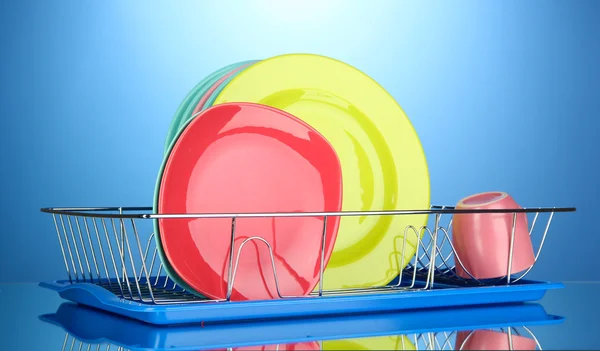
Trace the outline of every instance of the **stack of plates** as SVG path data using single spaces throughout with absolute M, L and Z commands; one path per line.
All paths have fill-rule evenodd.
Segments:
M 359 211 L 429 208 L 430 191 L 427 164 L 418 136 L 409 120 L 393 97 L 367 75 L 344 63 L 327 57 L 308 54 L 289 54 L 258 61 L 241 62 L 223 68 L 206 77 L 188 94 L 175 114 L 167 136 L 164 160 L 158 176 L 153 209 L 158 213 L 222 213 Z M 169 276 L 188 291 L 214 299 L 226 299 L 229 278 L 228 264 L 231 253 L 237 265 L 231 300 L 278 299 L 274 275 L 276 275 L 280 294 L 286 296 L 303 296 L 313 291 L 318 284 L 324 217 L 236 218 L 234 250 L 230 250 L 232 223 L 231 218 L 161 219 L 155 222 L 157 245 Z M 360 288 L 385 285 L 394 279 L 416 253 L 417 236 L 412 232 L 404 239 L 405 228 L 410 225 L 418 228 L 427 222 L 426 215 L 328 217 L 326 227 L 324 289 Z M 238 258 L 239 246 L 250 237 L 261 237 L 245 243 Z M 275 262 L 272 266 L 270 248 Z

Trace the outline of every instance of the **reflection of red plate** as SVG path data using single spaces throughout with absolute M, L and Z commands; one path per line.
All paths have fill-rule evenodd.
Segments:
M 315 341 L 311 342 L 304 342 L 285 344 L 273 345 L 253 346 L 235 347 L 228 350 L 245 351 L 273 351 L 277 350 L 282 351 L 287 350 L 291 351 L 295 350 L 304 351 L 320 350 L 320 346 L 318 342 Z M 216 349 L 212 351 L 217 351 Z
M 342 201 L 341 167 L 337 155 L 327 140 L 307 124 L 287 113 L 271 107 L 249 103 L 228 103 L 209 108 L 196 117 L 181 133 L 167 159 L 160 184 L 158 203 L 158 213 L 316 212 L 321 211 L 340 211 Z M 210 298 L 225 299 L 227 294 L 229 252 L 232 222 L 230 218 L 162 219 L 158 222 L 161 241 L 165 254 L 178 276 L 198 292 Z M 253 236 L 261 236 L 272 246 L 279 286 L 282 295 L 307 295 L 318 284 L 323 217 L 236 218 L 234 262 L 237 258 L 237 251 L 244 240 Z M 278 298 L 268 247 L 262 242 L 254 239 L 243 246 L 235 279 L 232 300 Z M 327 233 L 325 247 L 325 265 L 330 257 L 339 225 L 339 216 L 327 219 Z

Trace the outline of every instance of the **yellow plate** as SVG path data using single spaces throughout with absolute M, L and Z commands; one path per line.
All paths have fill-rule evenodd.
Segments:
M 216 98 L 215 105 L 228 102 L 250 102 L 259 103 L 284 110 L 307 122 L 327 138 L 336 150 L 341 162 L 343 178 L 343 210 L 354 211 L 409 209 L 428 209 L 430 205 L 429 175 L 425 156 L 417 134 L 407 117 L 392 96 L 367 75 L 344 63 L 324 56 L 305 54 L 291 54 L 278 56 L 256 63 L 242 72 L 229 83 Z M 401 260 L 404 232 L 408 224 L 418 228 L 426 223 L 427 215 L 342 217 L 333 253 L 324 273 L 324 289 L 367 287 L 385 285 L 396 277 L 400 268 L 404 268 L 415 254 L 417 238 L 413 232 L 408 236 L 404 259 Z

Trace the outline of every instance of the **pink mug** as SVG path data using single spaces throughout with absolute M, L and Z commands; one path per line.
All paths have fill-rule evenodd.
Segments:
M 467 279 L 471 278 L 464 269 L 466 269 L 475 279 L 489 279 L 507 276 L 510 253 L 510 245 L 514 213 L 466 213 L 454 215 L 452 241 L 455 251 L 456 274 L 461 277 Z M 532 244 L 529 234 L 528 223 L 526 213 L 517 213 L 513 250 L 513 256 L 510 274 L 518 273 L 527 269 L 533 265 L 535 260 Z M 504 192 L 487 192 L 469 196 L 459 201 L 455 209 L 519 209 L 519 206 L 510 195 Z
M 465 331 L 458 332 L 456 337 L 455 348 L 457 350 L 510 350 L 509 333 L 500 332 L 489 330 L 477 330 L 473 332 Z M 534 339 L 514 334 L 510 335 L 512 342 L 512 350 L 536 350 L 537 345 Z

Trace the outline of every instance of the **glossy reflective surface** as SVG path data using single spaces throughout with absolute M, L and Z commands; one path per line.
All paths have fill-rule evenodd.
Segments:
M 219 213 L 340 211 L 342 192 L 341 168 L 336 153 L 328 142 L 311 127 L 285 112 L 261 105 L 243 103 L 219 105 L 206 110 L 189 123 L 177 140 L 165 164 L 156 208 L 158 213 Z M 245 241 L 250 238 L 258 236 L 267 241 L 272 249 L 280 292 L 285 296 L 305 295 L 314 288 L 319 278 L 321 243 L 324 222 L 323 218 L 303 217 L 287 218 L 237 218 L 235 226 L 234 264 L 238 264 L 235 274 L 232 300 L 278 298 L 269 247 L 259 240 Z M 176 274 L 196 291 L 214 299 L 224 299 L 227 295 L 228 269 L 232 222 L 229 218 L 213 219 L 159 219 L 159 232 L 163 250 Z M 339 217 L 328 218 L 325 248 L 325 264 L 329 258 L 337 233 Z
M 303 54 L 278 56 L 253 64 L 230 81 L 216 98 L 215 105 L 236 101 L 255 102 L 275 107 L 291 113 L 314 127 L 332 143 L 341 161 L 344 184 L 343 210 L 417 209 L 429 208 L 429 177 L 425 157 L 416 132 L 397 102 L 379 85 L 360 71 L 339 61 L 321 56 Z M 399 273 L 399 265 L 404 268 L 415 252 L 416 234 L 410 233 L 402 260 L 404 231 L 409 224 L 418 227 L 426 223 L 426 216 L 345 217 L 341 220 L 339 235 L 330 261 L 325 273 L 324 286 L 328 289 L 385 285 Z
M 4 350 L 72 350 L 78 350 L 81 344 L 84 351 L 90 344 L 93 351 L 97 349 L 96 342 L 101 344 L 100 350 L 106 350 L 108 345 L 103 338 L 109 337 L 102 330 L 111 330 L 114 337 L 132 335 L 137 348 L 130 344 L 130 349 L 139 349 L 144 345 L 159 348 L 192 350 L 194 344 L 206 342 L 216 345 L 213 349 L 225 349 L 233 343 L 243 331 L 222 331 L 194 326 L 187 329 L 158 328 L 147 325 L 137 325 L 125 319 L 116 321 L 94 311 L 96 318 L 79 314 L 70 314 L 71 325 L 95 333 L 95 335 L 68 335 L 62 328 L 39 319 L 40 315 L 55 314 L 67 303 L 53 292 L 32 284 L 0 284 L 0 333 Z M 566 288 L 550 292 L 539 302 L 546 313 L 565 317 L 565 322 L 545 325 L 534 325 L 522 322 L 536 337 L 543 349 L 548 350 L 572 349 L 579 350 L 592 350 L 600 347 L 600 334 L 596 333 L 599 321 L 600 301 L 597 297 L 600 290 L 600 282 L 584 283 L 566 283 Z M 353 349 L 401 349 L 403 340 L 405 349 L 413 349 L 413 344 L 424 350 L 426 343 L 433 335 L 436 349 L 441 349 L 445 339 L 450 339 L 443 349 L 455 349 L 457 334 L 453 327 L 434 330 L 436 325 L 453 323 L 465 316 L 458 311 L 445 314 L 446 321 L 425 316 L 423 326 L 407 321 L 403 324 L 393 316 L 371 317 L 369 325 L 361 324 L 364 335 L 334 340 L 327 340 L 327 333 L 339 333 L 335 328 L 346 330 L 352 329 L 333 321 L 326 323 L 330 327 L 320 327 L 317 332 L 309 323 L 302 327 L 296 327 L 297 334 L 316 335 L 323 348 L 331 350 L 352 345 L 364 345 Z M 293 349 L 293 345 L 283 346 L 286 335 L 269 333 L 270 338 L 283 341 L 279 349 Z M 489 323 L 503 311 L 479 317 L 480 323 Z M 314 348 L 314 343 L 305 341 L 300 348 L 296 343 L 296 349 Z M 198 338 L 196 332 L 205 329 L 210 331 L 204 339 Z M 407 331 L 403 334 L 389 335 L 394 328 Z M 486 335 L 482 330 L 472 333 L 480 339 Z M 272 344 L 258 349 L 275 350 L 277 346 Z M 521 336 L 530 337 L 526 330 L 520 327 Z M 429 330 L 436 333 L 414 333 L 418 329 L 424 331 Z M 505 318 L 509 318 L 512 310 L 505 309 Z M 117 350 L 117 345 L 113 344 L 109 350 Z M 469 330 L 478 329 L 475 323 Z M 497 332 L 502 332 L 501 328 L 493 328 Z M 257 349 L 254 345 L 245 349 Z M 419 338 L 415 345 L 415 335 Z
M 388 335 L 384 336 L 333 340 L 327 340 L 322 342 L 322 350 L 417 350 L 414 340 L 405 335 Z
M 457 333 L 454 344 L 456 350 L 536 350 L 537 346 L 535 339 L 529 335 L 508 335 L 508 333 L 503 331 L 489 330 L 479 329 L 481 330 L 469 331 L 461 331 Z

